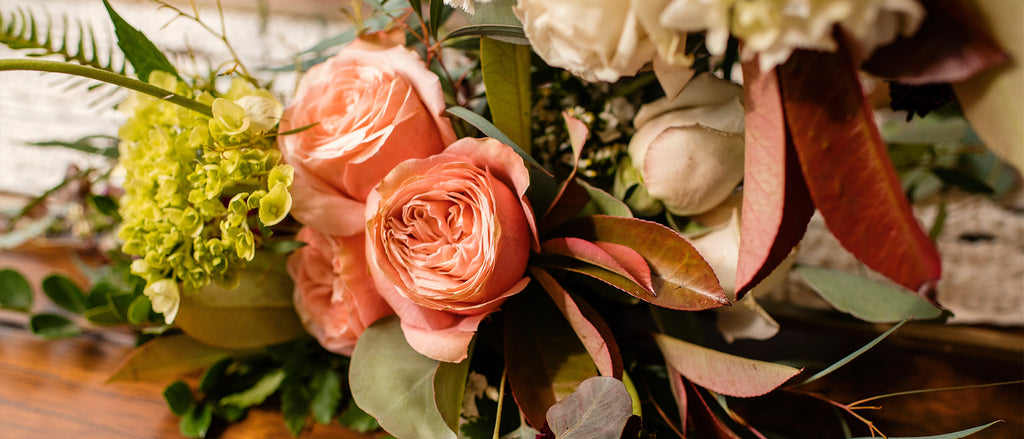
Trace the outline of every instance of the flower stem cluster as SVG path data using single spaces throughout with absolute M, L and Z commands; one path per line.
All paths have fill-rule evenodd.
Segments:
M 124 252 L 139 258 L 132 265 L 132 272 L 144 278 L 150 285 L 167 279 L 181 284 L 186 291 L 194 291 L 213 281 L 227 285 L 236 284 L 239 268 L 252 259 L 260 242 L 271 234 L 269 228 L 283 220 L 291 209 L 289 190 L 293 179 L 293 168 L 281 162 L 281 154 L 274 146 L 273 138 L 282 109 L 281 105 L 268 91 L 256 89 L 244 80 L 236 79 L 228 91 L 220 96 L 197 92 L 170 75 L 155 71 L 149 78 L 152 84 L 211 106 L 214 110 L 212 118 L 164 101 L 140 94 L 133 95 L 120 108 L 131 116 L 119 131 L 121 164 L 126 172 L 125 191 L 119 208 L 123 221 L 119 232 Z

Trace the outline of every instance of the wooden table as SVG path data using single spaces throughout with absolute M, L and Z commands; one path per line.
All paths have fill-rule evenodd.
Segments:
M 51 341 L 38 339 L 21 326 L 22 316 L 3 311 L 0 315 L 0 439 L 131 439 L 180 438 L 178 418 L 171 413 L 162 397 L 163 389 L 174 377 L 158 382 L 105 382 L 131 348 L 130 337 L 100 337 L 93 335 Z M 0 268 L 15 267 L 27 277 L 32 285 L 39 285 L 42 278 L 54 272 L 62 272 L 82 282 L 82 277 L 74 268 L 65 251 L 53 249 L 21 253 L 0 253 Z M 217 437 L 226 439 L 291 438 L 279 412 L 257 408 L 251 410 L 245 420 L 229 427 Z M 303 438 L 359 439 L 365 437 L 336 425 L 326 426 L 318 425 Z M 44 306 L 42 297 L 37 295 L 37 308 Z

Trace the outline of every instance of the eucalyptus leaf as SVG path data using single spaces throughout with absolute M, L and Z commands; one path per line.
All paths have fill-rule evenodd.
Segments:
M 118 41 L 118 45 L 127 60 L 132 66 L 138 78 L 143 81 L 147 81 L 152 71 L 163 71 L 181 79 L 174 67 L 162 52 L 142 33 L 125 21 L 120 15 L 116 13 L 107 0 L 102 1 L 111 19 Z
M 955 432 L 944 434 L 927 436 L 905 437 L 890 437 L 887 439 L 957 439 L 966 437 L 986 429 L 1002 421 L 996 421 L 983 425 Z M 856 439 L 872 439 L 865 437 L 853 438 Z
M 257 382 L 247 389 L 238 393 L 232 394 L 220 399 L 219 403 L 223 405 L 232 405 L 241 408 L 245 408 L 260 404 L 268 397 L 278 390 L 286 375 L 283 369 L 275 369 L 268 372 L 260 378 Z
M 311 387 L 313 391 L 312 399 L 310 401 L 310 407 L 314 418 L 321 424 L 330 424 L 332 420 L 337 412 L 342 396 L 341 389 L 341 377 L 338 371 L 324 367 L 316 370 L 313 375 L 311 382 Z
M 183 334 L 155 338 L 147 342 L 130 352 L 107 382 L 128 381 L 139 381 L 161 377 L 178 375 L 198 370 L 236 352 L 228 350 L 205 345 Z
M 172 413 L 178 416 L 182 416 L 186 413 L 193 403 L 193 395 L 188 385 L 182 381 L 175 381 L 164 389 L 163 395 Z
M 293 283 L 284 268 L 283 255 L 260 255 L 240 273 L 240 283 L 233 289 L 227 289 L 215 284 L 208 285 L 194 294 L 186 294 L 182 296 L 175 324 L 193 338 L 209 345 L 232 349 L 258 348 L 287 341 L 306 333 L 295 312 L 292 301 Z
M 30 311 L 34 298 L 32 289 L 23 275 L 19 272 L 12 269 L 2 269 L 0 272 L 0 308 L 22 311 Z
M 495 126 L 529 155 L 532 141 L 531 122 L 531 54 L 529 46 L 518 45 L 483 37 L 480 42 L 480 63 L 487 100 Z
M 632 400 L 624 384 L 615 378 L 607 377 L 594 377 L 583 381 L 574 393 L 551 407 L 547 413 L 546 418 L 551 430 L 558 439 L 618 439 L 622 437 L 623 430 L 632 413 Z
M 82 314 L 86 309 L 86 300 L 82 291 L 75 283 L 65 276 L 61 275 L 50 275 L 42 280 L 42 288 L 47 297 L 57 305 L 66 310 L 76 314 Z
M 383 428 L 398 438 L 457 438 L 435 406 L 434 378 L 440 362 L 423 356 L 411 348 L 406 341 L 398 319 L 388 318 L 371 325 L 360 337 L 353 353 L 349 376 L 352 397 L 361 408 L 376 418 Z
M 30 319 L 29 324 L 29 328 L 32 333 L 38 336 L 48 339 L 56 339 L 76 336 L 82 333 L 82 329 L 66 318 L 62 316 L 54 314 L 44 314 L 33 315 Z
M 907 290 L 882 284 L 857 275 L 813 266 L 799 266 L 794 269 L 823 298 L 839 311 L 850 314 L 862 320 L 879 323 L 890 323 L 908 319 L 933 319 L 942 315 L 942 311 L 923 298 Z
M 870 349 L 883 340 L 902 326 L 908 321 L 906 320 L 900 322 L 862 347 L 804 381 L 799 384 L 806 384 L 817 380 L 827 375 L 851 361 Z

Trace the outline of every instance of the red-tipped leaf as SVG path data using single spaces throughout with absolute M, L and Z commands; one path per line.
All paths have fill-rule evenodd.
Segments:
M 940 259 L 936 249 L 914 217 L 873 119 L 871 110 L 861 88 L 852 60 L 841 45 L 838 53 L 798 50 L 778 70 L 786 119 L 808 188 L 815 206 L 820 210 L 830 230 L 843 246 L 869 267 L 902 285 L 927 297 L 934 298 L 934 289 L 941 273 Z
M 626 278 L 644 288 L 648 294 L 655 295 L 651 277 L 650 267 L 641 255 L 631 248 L 622 245 L 604 242 L 591 242 L 583 239 L 572 237 L 564 237 L 550 239 L 541 244 L 542 251 L 573 258 L 592 264 Z
M 806 187 L 798 159 L 787 132 L 778 79 L 775 69 L 760 73 L 756 59 L 742 63 L 744 79 L 745 125 L 745 160 L 739 258 L 736 273 L 736 299 L 740 298 L 768 276 L 784 260 L 803 237 L 809 220 L 814 212 L 814 207 Z
M 654 334 L 655 341 L 668 363 L 690 381 L 703 387 L 721 394 L 737 397 L 753 397 L 763 395 L 777 388 L 802 371 L 782 364 L 749 359 L 725 353 L 690 343 L 662 334 Z

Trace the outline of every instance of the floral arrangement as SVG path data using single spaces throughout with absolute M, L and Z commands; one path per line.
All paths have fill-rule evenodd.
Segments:
M 1020 92 L 1020 45 L 1012 46 L 998 25 L 997 2 L 890 0 L 658 0 L 646 1 L 488 0 L 374 1 L 353 4 L 355 34 L 320 44 L 318 58 L 297 60 L 302 73 L 293 96 L 277 96 L 238 60 L 198 74 L 185 74 L 105 1 L 126 63 L 103 57 L 95 42 L 75 49 L 39 32 L 31 10 L 20 9 L 3 17 L 5 45 L 65 60 L 0 59 L 0 70 L 24 69 L 78 75 L 133 90 L 118 107 L 128 118 L 117 134 L 116 171 L 88 176 L 83 204 L 92 214 L 91 234 L 115 241 L 88 292 L 56 275 L 41 286 L 54 303 L 95 325 L 127 325 L 139 332 L 140 344 L 111 379 L 136 379 L 167 371 L 205 370 L 197 383 L 174 382 L 163 393 L 187 437 L 204 437 L 213 422 L 234 422 L 255 404 L 279 404 L 289 430 L 298 435 L 315 423 L 339 422 L 363 432 L 381 428 L 397 438 L 567 438 L 756 437 L 788 434 L 745 421 L 744 402 L 794 392 L 838 409 L 833 433 L 883 434 L 861 412 L 866 401 L 846 405 L 801 389 L 868 349 L 908 320 L 948 317 L 936 300 L 941 258 L 915 216 L 876 120 L 861 75 L 891 81 L 892 107 L 920 117 L 939 113 L 968 118 L 985 145 L 1021 170 L 1021 101 L 1001 102 L 998 93 Z M 797 269 L 836 308 L 869 321 L 899 323 L 860 351 L 821 371 L 731 354 L 718 339 L 770 338 L 779 327 L 755 300 L 784 280 L 809 220 L 817 209 L 840 242 L 868 267 L 893 281 L 889 285 L 809 266 Z M 31 311 L 31 290 L 18 272 L 0 271 L 3 307 Z M 83 328 L 60 314 L 32 314 L 29 329 L 46 338 L 78 335 Z M 158 0 L 159 6 L 202 24 L 197 7 L 185 11 Z M 989 423 L 942 437 L 962 437 L 986 428 Z

